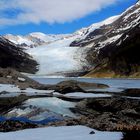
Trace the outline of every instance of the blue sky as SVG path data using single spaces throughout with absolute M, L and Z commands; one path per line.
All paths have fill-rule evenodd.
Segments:
M 83 28 L 81 27 L 86 27 L 92 24 L 103 20 L 111 16 L 120 14 L 121 13 L 127 8 L 135 3 L 138 0 L 86 0 L 90 2 L 87 3 L 80 4 L 77 2 L 83 1 L 84 3 L 84 0 L 74 0 L 76 1 L 71 0 L 72 2 L 68 4 L 70 5 L 65 4 L 66 1 L 68 2 L 70 0 L 60 0 L 62 2 L 60 7 L 57 3 L 59 0 L 52 0 L 53 4 L 48 2 L 50 1 L 48 0 L 29 0 L 23 0 L 1 0 L 0 5 L 0 33 L 1 35 L 6 34 L 20 34 L 25 35 L 32 32 L 42 32 L 48 34 L 62 34 L 75 32 L 77 30 Z M 96 6 L 92 6 L 88 3 L 92 2 L 90 3 Z M 57 9 L 58 5 L 61 9 Z M 39 1 L 43 1 L 40 4 Z M 44 1 L 44 5 L 42 4 Z M 48 10 L 49 8 L 50 6 L 50 10 Z

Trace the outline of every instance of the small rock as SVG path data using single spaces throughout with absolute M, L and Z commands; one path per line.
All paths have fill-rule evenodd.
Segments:
M 96 132 L 92 131 L 88 134 L 96 134 L 94 133 Z
M 12 76 L 8 75 L 7 78 L 12 78 Z

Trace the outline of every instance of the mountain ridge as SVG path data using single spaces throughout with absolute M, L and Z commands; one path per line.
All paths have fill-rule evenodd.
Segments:
M 44 61 L 42 62 L 42 58 L 37 56 L 43 54 L 44 58 L 47 62 L 48 56 L 47 52 L 52 54 L 50 61 L 54 59 L 54 57 L 58 57 L 58 59 L 63 65 L 55 66 L 61 68 L 65 63 L 73 62 L 71 72 L 67 69 L 70 73 L 75 72 L 74 68 L 79 71 L 91 71 L 91 73 L 97 69 L 102 69 L 105 64 L 107 69 L 113 72 L 111 73 L 127 76 L 140 71 L 138 67 L 139 67 L 139 58 L 135 58 L 135 63 L 132 56 L 129 55 L 129 48 L 133 49 L 134 47 L 139 52 L 139 48 L 134 46 L 139 45 L 139 42 L 137 45 L 136 39 L 139 40 L 139 35 L 137 30 L 139 30 L 140 18 L 140 0 L 134 5 L 125 10 L 122 14 L 115 16 L 109 18 L 101 22 L 93 24 L 90 26 L 77 31 L 73 34 L 61 35 L 48 35 L 41 33 L 32 33 L 26 36 L 23 36 L 23 39 L 28 39 L 34 43 L 29 45 L 25 42 L 21 43 L 16 42 L 17 46 L 28 48 L 26 52 L 32 55 L 38 55 L 34 57 L 37 61 L 42 63 L 39 65 L 44 65 Z M 131 39 L 132 44 L 136 44 L 129 47 L 128 43 Z M 122 58 L 124 63 L 117 59 L 118 55 Z M 66 62 L 64 57 L 69 56 L 68 59 L 71 61 Z M 50 62 L 46 64 L 51 68 Z M 112 65 L 116 60 L 116 66 Z M 56 68 L 52 65 L 52 71 Z M 81 65 L 79 70 L 76 66 Z M 134 53 L 137 55 L 133 57 L 136 57 L 137 57 L 138 53 Z M 59 63 L 56 58 L 55 62 Z M 136 65 L 135 69 L 132 65 Z M 123 54 L 124 56 L 121 55 L 123 49 Z M 49 50 L 52 48 L 53 52 Z M 126 56 L 130 57 L 131 59 L 127 58 Z M 62 73 L 59 71 L 55 73 Z M 70 51 L 75 49 L 76 47 L 75 51 Z M 47 69 L 46 65 L 44 69 Z M 37 51 L 41 54 L 36 53 Z M 8 39 L 11 41 L 13 39 Z M 35 49 L 37 47 L 40 49 Z M 62 53 L 65 49 L 66 51 Z M 59 55 L 61 53 L 64 55 Z M 81 63 L 85 63 L 84 65 Z M 63 61 L 64 58 L 64 63 Z M 69 54 L 68 53 L 69 50 Z

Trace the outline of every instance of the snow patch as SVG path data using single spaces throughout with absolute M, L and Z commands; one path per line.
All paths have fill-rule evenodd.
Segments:
M 24 90 L 22 90 L 17 86 L 10 84 L 0 84 L 0 92 L 4 92 L 4 93 L 1 93 L 0 96 L 1 97 L 14 97 L 18 96 L 22 94 L 24 94 L 28 96 L 38 95 L 42 95 L 53 94 L 54 90 L 41 90 L 30 88 L 28 88 Z M 5 93 L 6 91 L 8 93 Z
M 85 98 L 94 98 L 107 97 L 111 97 L 111 95 L 105 94 L 99 94 L 89 93 L 75 92 L 74 93 L 70 93 L 63 95 L 67 97 L 72 97 Z
M 49 139 L 56 140 L 91 140 L 121 140 L 122 138 L 122 133 L 120 132 L 103 132 L 99 131 L 83 126 L 63 126 L 61 127 L 50 127 L 46 128 L 28 129 L 24 130 L 15 132 L 4 133 L 0 133 L 0 139 L 3 140 L 9 140 L 10 137 L 10 140 L 25 140 L 26 137 L 26 140 L 51 140 Z M 88 134 L 92 131 L 96 132 L 94 133 L 96 134 Z

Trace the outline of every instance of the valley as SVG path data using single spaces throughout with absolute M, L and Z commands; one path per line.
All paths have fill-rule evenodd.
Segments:
M 7 34 L 0 36 L 0 139 L 3 140 L 16 140 L 23 140 L 27 134 L 27 140 L 41 140 L 45 138 L 56 140 L 80 140 L 84 139 L 91 140 L 95 139 L 102 140 L 138 140 L 140 137 L 140 93 L 140 47 L 140 1 L 138 1 L 133 5 L 125 10 L 122 14 L 110 17 L 101 22 L 92 24 L 91 26 L 80 29 L 70 34 L 47 34 L 39 32 L 35 32 L 24 35 L 19 35 Z

